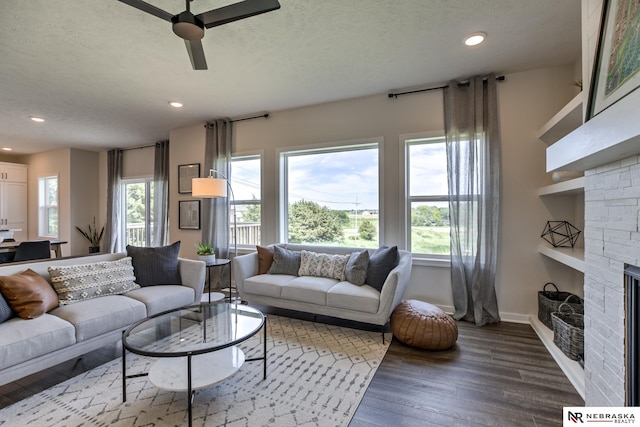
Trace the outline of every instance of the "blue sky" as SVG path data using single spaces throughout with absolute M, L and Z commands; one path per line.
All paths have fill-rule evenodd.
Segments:
M 304 199 L 314 201 L 323 206 L 341 210 L 370 210 L 378 207 L 378 151 L 374 148 L 357 150 L 293 155 L 289 156 L 289 201 L 293 202 Z M 447 194 L 446 169 L 446 158 L 443 144 L 430 144 L 410 147 L 410 162 L 413 167 L 411 178 L 411 194 Z M 260 198 L 259 177 L 259 159 L 249 161 L 235 162 L 232 170 L 234 195 L 237 200 Z

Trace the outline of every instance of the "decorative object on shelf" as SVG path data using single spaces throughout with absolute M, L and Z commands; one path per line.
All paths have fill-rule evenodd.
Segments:
M 584 313 L 583 300 L 578 296 L 569 292 L 559 291 L 556 285 L 551 282 L 549 282 L 544 285 L 543 290 L 538 292 L 538 319 L 546 326 L 550 329 L 553 329 L 551 314 L 558 311 L 559 306 L 564 303 L 568 304 L 577 312 Z M 555 290 L 547 290 L 547 286 L 552 285 Z
M 196 230 L 200 229 L 200 200 L 193 200 L 189 201 L 179 201 L 179 229 L 191 229 Z
M 195 163 L 193 164 L 178 165 L 178 192 L 181 194 L 188 194 L 192 192 L 192 179 L 200 176 L 200 163 Z
M 559 171 L 557 172 L 553 172 L 551 176 L 552 180 L 556 183 L 562 182 L 583 176 L 583 172 L 573 171 Z
M 587 108 L 587 120 L 592 118 L 630 93 L 640 87 L 640 58 L 637 53 L 640 28 L 638 24 L 640 17 L 640 10 L 636 7 L 632 14 L 628 11 L 632 9 L 626 1 L 604 0 L 602 8 L 602 15 L 595 59 Z
M 214 262 L 216 257 L 215 256 L 215 251 L 211 243 L 207 242 L 198 242 L 196 245 L 197 253 L 199 260 L 203 261 L 208 264 Z
M 84 230 L 77 226 L 75 228 L 89 241 L 90 245 L 89 249 L 89 253 L 95 253 L 100 252 L 100 243 L 103 237 L 105 228 L 103 225 L 99 232 L 96 224 L 96 220 L 94 215 L 92 224 L 88 224 L 87 230 Z
M 202 178 L 194 178 L 192 181 L 193 197 L 210 198 L 228 198 L 227 189 L 231 194 L 232 201 L 231 205 L 235 205 L 235 200 L 234 193 L 228 178 L 223 173 L 213 169 L 210 169 L 208 177 Z M 237 256 L 237 221 L 234 208 L 233 221 L 233 231 L 234 255 Z M 222 175 L 222 178 L 215 178 L 214 174 Z M 232 215 L 230 211 L 228 215 Z
M 554 342 L 566 356 L 573 360 L 579 360 L 583 358 L 584 352 L 584 315 L 576 312 L 570 305 L 562 303 L 558 308 L 557 312 L 552 313 L 552 317 L 554 336 Z
M 567 221 L 547 221 L 547 222 L 541 237 L 551 244 L 555 247 L 574 247 L 581 231 Z

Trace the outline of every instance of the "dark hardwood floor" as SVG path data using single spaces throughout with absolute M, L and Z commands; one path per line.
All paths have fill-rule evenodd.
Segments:
M 562 406 L 584 406 L 583 401 L 546 350 L 529 325 L 503 323 L 479 328 L 465 322 L 459 322 L 459 340 L 452 350 L 433 352 L 410 348 L 394 340 L 375 375 L 351 423 L 350 427 L 391 426 L 562 426 Z M 48 370 L 0 387 L 0 409 L 87 370 L 121 356 L 119 344 L 95 351 L 80 358 L 63 363 Z
M 433 352 L 407 347 L 394 339 L 351 422 L 350 427 L 384 426 L 561 426 L 563 406 L 583 406 L 584 402 L 550 355 L 529 325 L 506 323 L 477 327 L 467 322 L 458 322 L 459 336 L 456 346 L 449 351 Z

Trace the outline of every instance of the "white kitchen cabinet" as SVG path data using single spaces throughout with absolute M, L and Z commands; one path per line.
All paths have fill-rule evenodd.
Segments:
M 0 230 L 21 230 L 13 232 L 13 238 L 18 241 L 24 240 L 28 240 L 27 225 L 27 165 L 0 162 Z

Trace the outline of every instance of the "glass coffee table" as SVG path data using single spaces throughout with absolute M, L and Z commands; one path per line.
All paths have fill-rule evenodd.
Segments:
M 126 402 L 126 380 L 147 375 L 150 382 L 159 388 L 174 391 L 187 391 L 188 411 L 189 427 L 192 422 L 192 407 L 195 390 L 207 387 L 224 380 L 238 371 L 244 362 L 263 361 L 263 378 L 266 379 L 267 356 L 267 331 L 266 316 L 257 309 L 238 303 L 216 302 L 218 303 L 204 303 L 161 313 L 139 321 L 124 331 L 122 339 L 123 402 Z M 158 358 L 147 373 L 126 374 L 126 351 L 140 355 Z M 261 357 L 246 359 L 243 351 L 236 346 L 257 334 L 261 328 L 263 332 L 263 353 Z

